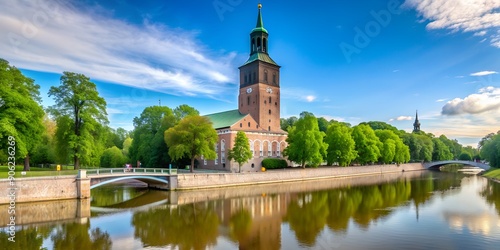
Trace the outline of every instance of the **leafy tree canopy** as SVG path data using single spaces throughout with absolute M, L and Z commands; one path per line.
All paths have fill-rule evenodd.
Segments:
M 228 154 L 228 158 L 231 162 L 232 159 L 238 163 L 239 171 L 241 174 L 241 166 L 252 158 L 253 156 L 252 152 L 250 148 L 249 141 L 244 131 L 238 131 L 235 139 L 235 143 L 232 149 L 229 150 Z
M 327 144 L 323 142 L 324 133 L 319 130 L 317 119 L 311 113 L 303 112 L 300 119 L 296 122 L 294 126 L 289 129 L 287 139 L 288 145 L 283 154 L 288 157 L 289 160 L 300 163 L 303 168 L 305 168 L 306 163 L 314 167 L 318 166 L 326 155 Z
M 191 158 L 191 172 L 194 172 L 194 164 L 195 158 L 198 158 L 202 156 L 206 159 L 216 159 L 216 153 L 214 147 L 217 144 L 218 136 L 212 125 L 212 123 L 207 117 L 197 116 L 187 116 L 176 125 L 164 132 L 164 139 L 169 148 L 168 153 L 173 160 L 179 160 L 185 157 Z
M 72 157 L 75 169 L 79 169 L 81 160 L 84 165 L 98 165 L 101 153 L 104 148 L 105 138 L 105 125 L 108 123 L 106 109 L 106 101 L 100 97 L 95 85 L 89 78 L 82 74 L 68 72 L 64 72 L 58 87 L 52 86 L 49 91 L 49 96 L 53 97 L 55 101 L 54 105 L 48 108 L 49 113 L 56 118 L 58 132 L 56 132 L 57 143 L 59 144 L 59 148 L 67 147 L 69 149 L 62 151 L 70 155 L 60 155 L 60 158 L 65 158 Z
M 42 120 L 44 116 L 44 112 L 40 104 L 39 85 L 35 84 L 34 80 L 23 75 L 20 70 L 10 65 L 7 61 L 0 58 L 0 139 L 4 142 L 0 146 L 0 151 L 6 152 L 8 144 L 6 143 L 9 136 L 15 138 L 16 154 L 16 159 L 25 159 L 25 170 L 29 170 L 29 155 L 36 145 L 40 142 L 43 131 L 43 127 Z
M 327 164 L 331 165 L 336 162 L 341 166 L 348 166 L 357 156 L 357 152 L 355 149 L 355 143 L 352 138 L 351 131 L 353 130 L 343 123 L 335 122 L 328 127 L 326 134 L 325 141 L 328 145 L 327 152 Z

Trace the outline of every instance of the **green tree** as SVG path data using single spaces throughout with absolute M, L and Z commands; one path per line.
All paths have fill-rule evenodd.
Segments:
M 95 85 L 86 75 L 69 72 L 64 72 L 61 78 L 61 85 L 57 87 L 52 86 L 49 91 L 49 97 L 54 97 L 55 104 L 48 109 L 51 114 L 56 118 L 58 129 L 66 129 L 55 134 L 59 135 L 64 134 L 66 138 L 57 137 L 57 143 L 67 145 L 69 149 L 69 153 L 73 160 L 75 169 L 80 169 L 80 160 L 87 165 L 93 164 L 92 158 L 100 158 L 100 152 L 102 139 L 105 124 L 107 124 L 106 101 L 100 97 Z M 66 117 L 68 119 L 61 120 L 62 117 Z M 59 124 L 60 121 L 64 121 L 64 124 Z M 70 124 L 65 124 L 70 121 Z
M 393 130 L 383 129 L 375 130 L 375 133 L 379 139 L 384 145 L 381 154 L 382 154 L 381 158 L 384 163 L 392 163 L 390 162 L 403 163 L 410 161 L 410 156 L 409 147 L 405 145 L 402 139 Z
M 287 118 L 281 118 L 280 121 L 280 126 L 282 130 L 287 131 L 288 131 L 289 128 L 293 127 L 296 122 L 298 121 L 298 118 L 294 116 Z
M 328 129 L 329 123 L 324 117 L 319 117 L 317 118 L 318 126 L 320 131 L 326 133 L 327 129 Z
M 0 59 L 0 139 L 4 142 L 0 146 L 0 151 L 6 152 L 9 145 L 6 143 L 9 136 L 15 137 L 16 158 L 20 159 L 24 159 L 24 170 L 29 170 L 30 162 L 30 154 L 41 140 L 43 129 L 42 120 L 44 116 L 44 112 L 40 104 L 39 85 L 35 84 L 34 80 L 23 75 L 21 71 L 14 67 L 9 65 L 8 61 Z
M 181 105 L 180 105 L 173 110 L 174 116 L 176 117 L 177 121 L 178 122 L 184 118 L 188 116 L 194 116 L 199 115 L 199 111 L 189 105 L 183 104 Z
M 171 160 L 168 154 L 168 148 L 163 139 L 165 130 L 172 127 L 176 124 L 176 119 L 171 108 L 164 106 L 151 106 L 145 108 L 138 118 L 136 116 L 133 120 L 134 126 L 134 131 L 132 135 L 133 140 L 129 150 L 129 158 L 134 165 L 139 160 L 144 167 L 167 167 Z
M 42 135 L 41 142 L 34 148 L 33 153 L 31 159 L 34 164 L 43 164 L 43 165 L 56 163 L 55 141 L 55 137 L 56 123 L 52 120 L 46 115 L 43 120 L 43 125 L 44 131 Z
M 341 166 L 348 166 L 357 156 L 357 152 L 355 149 L 355 143 L 352 137 L 351 133 L 352 129 L 342 123 L 338 122 L 334 122 L 328 127 L 325 138 L 325 142 L 328 144 L 326 161 L 328 165 L 332 165 L 335 161 Z
M 214 147 L 218 140 L 218 136 L 212 125 L 212 123 L 207 117 L 197 116 L 188 116 L 183 119 L 175 126 L 165 131 L 164 139 L 169 148 L 168 153 L 173 160 L 178 160 L 184 157 L 189 157 L 191 161 L 190 171 L 193 172 L 195 159 L 202 156 L 206 159 L 216 159 L 216 153 Z
M 241 165 L 249 161 L 253 156 L 251 149 L 250 151 L 249 141 L 244 131 L 238 131 L 236 136 L 235 141 L 233 148 L 228 151 L 228 158 L 231 162 L 232 159 L 238 163 L 239 171 L 241 173 Z
M 129 137 L 127 137 L 124 141 L 123 143 L 122 150 L 123 155 L 127 157 L 128 160 L 129 157 L 129 151 L 132 144 L 133 139 Z
M 496 134 L 488 139 L 483 141 L 484 142 L 481 148 L 480 153 L 481 158 L 484 159 L 489 162 L 490 166 L 496 168 L 500 167 L 500 134 Z
M 463 152 L 463 154 L 462 152 L 458 158 L 459 160 L 466 161 L 471 161 L 472 159 L 472 158 L 471 154 L 467 152 Z
M 104 151 L 101 157 L 100 163 L 100 167 L 103 168 L 118 168 L 123 167 L 126 162 L 126 158 L 118 147 L 114 146 L 105 150 Z
M 379 158 L 381 156 L 380 149 L 382 146 L 382 144 L 371 127 L 365 124 L 359 124 L 353 128 L 352 136 L 355 142 L 355 148 L 358 153 L 358 157 L 356 159 L 360 164 L 364 164 L 376 162 Z
M 284 155 L 288 157 L 289 160 L 300 163 L 304 169 L 307 163 L 314 167 L 318 166 L 323 160 L 324 156 L 326 156 L 326 150 L 328 146 L 323 140 L 325 134 L 319 130 L 317 119 L 310 113 L 305 114 L 303 112 L 300 119 L 296 122 L 294 126 L 289 129 L 287 140 L 288 145 L 284 151 Z
M 434 144 L 432 158 L 433 161 L 437 161 L 452 160 L 453 158 L 453 154 L 451 153 L 449 148 L 441 139 L 437 138 L 433 138 L 432 140 Z
M 448 147 L 449 151 L 452 155 L 452 159 L 458 159 L 460 155 L 462 152 L 463 147 L 461 144 L 460 145 L 456 139 L 454 140 L 448 139 L 445 135 L 441 135 L 440 137 L 439 135 L 439 140 L 440 140 Z

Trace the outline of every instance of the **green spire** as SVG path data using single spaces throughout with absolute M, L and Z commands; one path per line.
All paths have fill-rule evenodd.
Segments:
M 258 7 L 258 14 L 256 28 L 255 27 L 252 31 L 252 33 L 258 31 L 268 33 L 266 29 L 264 28 L 262 19 L 261 10 L 262 6 L 259 2 Z

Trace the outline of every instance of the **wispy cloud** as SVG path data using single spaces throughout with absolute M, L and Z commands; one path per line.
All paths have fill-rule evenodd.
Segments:
M 389 119 L 390 122 L 395 121 L 406 121 L 411 120 L 414 118 L 411 116 L 397 116 L 399 117 Z
M 447 98 L 442 98 L 444 99 L 439 99 L 435 101 L 437 102 L 443 102 L 449 99 Z
M 447 102 L 442 108 L 441 114 L 446 115 L 474 114 L 478 114 L 494 110 L 498 110 L 500 107 L 500 88 L 490 87 L 481 88 L 478 93 L 472 94 L 468 96 L 463 99 L 457 98 Z
M 142 24 L 134 24 L 113 18 L 98 9 L 85 9 L 77 8 L 70 3 L 57 1 L 28 1 L 4 0 L 0 9 L 0 33 L 5 34 L 0 37 L 0 56 L 6 59 L 19 68 L 46 72 L 61 73 L 66 70 L 85 74 L 93 80 L 98 80 L 160 92 L 181 95 L 199 95 L 212 96 L 229 87 L 236 80 L 236 69 L 232 64 L 236 54 L 212 51 L 198 40 L 196 32 L 175 29 L 144 20 Z
M 283 98 L 296 100 L 304 102 L 314 102 L 317 98 L 317 97 L 312 91 L 300 88 L 285 88 L 281 90 L 282 99 Z
M 489 35 L 490 44 L 495 47 L 500 48 L 500 33 L 497 32 L 500 26 L 500 14 L 498 10 L 500 7 L 500 1 L 492 0 L 470 0 L 466 1 L 448 0 L 406 0 L 404 6 L 416 9 L 422 17 L 424 21 L 428 20 L 427 29 L 446 29 L 455 32 L 474 32 L 474 35 L 484 36 Z
M 498 74 L 498 72 L 494 71 L 481 71 L 479 72 L 471 73 L 470 76 L 483 76 L 495 74 Z

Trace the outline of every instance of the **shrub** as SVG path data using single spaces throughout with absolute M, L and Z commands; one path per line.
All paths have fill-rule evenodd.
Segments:
M 272 169 L 285 168 L 289 165 L 287 163 L 284 159 L 272 158 L 267 158 L 262 161 L 262 166 L 266 168 L 267 169 Z
M 126 161 L 126 157 L 123 155 L 122 151 L 115 146 L 111 147 L 113 148 L 109 148 L 104 151 L 102 157 L 101 155 L 101 159 L 100 164 L 101 168 L 122 168 Z

